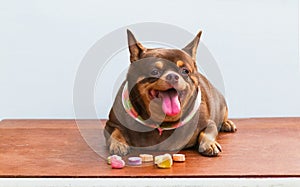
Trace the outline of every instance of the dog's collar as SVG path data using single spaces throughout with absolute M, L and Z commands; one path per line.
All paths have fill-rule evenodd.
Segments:
M 132 105 L 132 104 L 129 98 L 128 86 L 128 82 L 126 82 L 123 89 L 122 96 L 122 103 L 125 110 L 130 116 L 138 122 L 144 125 L 149 127 L 158 129 L 160 135 L 161 135 L 163 130 L 170 130 L 175 129 L 179 127 L 183 126 L 191 120 L 194 116 L 198 110 L 200 106 L 201 102 L 201 92 L 199 88 L 198 87 L 198 92 L 193 109 L 192 110 L 185 118 L 185 119 L 179 122 L 171 127 L 160 127 L 160 124 L 150 124 L 146 123 L 143 119 L 136 111 Z

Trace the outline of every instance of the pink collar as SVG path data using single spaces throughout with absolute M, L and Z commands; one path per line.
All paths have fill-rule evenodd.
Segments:
M 143 119 L 136 111 L 132 105 L 132 104 L 129 98 L 128 86 L 128 82 L 126 82 L 123 89 L 122 96 L 122 103 L 125 110 L 130 116 L 138 122 L 144 125 L 149 127 L 158 129 L 160 135 L 162 134 L 163 130 L 172 130 L 185 125 L 187 123 L 192 119 L 198 110 L 200 106 L 201 102 L 201 92 L 199 88 L 198 91 L 197 97 L 195 101 L 194 107 L 187 117 L 183 120 L 179 122 L 171 127 L 168 127 L 164 128 L 160 127 L 160 124 L 150 124 L 146 123 Z

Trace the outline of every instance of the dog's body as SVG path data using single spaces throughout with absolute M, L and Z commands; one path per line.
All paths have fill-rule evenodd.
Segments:
M 185 148 L 197 146 L 200 153 L 206 156 L 216 156 L 221 150 L 221 146 L 215 141 L 219 131 L 223 131 L 232 132 L 236 131 L 236 127 L 231 121 L 227 119 L 228 111 L 224 97 L 218 92 L 206 78 L 197 71 L 196 60 L 196 51 L 201 36 L 201 32 L 197 35 L 195 39 L 182 50 L 174 49 L 146 49 L 136 40 L 130 31 L 128 31 L 128 39 L 131 63 L 126 79 L 122 85 L 117 95 L 105 127 L 105 135 L 110 154 L 126 155 L 133 149 L 160 151 L 176 151 Z

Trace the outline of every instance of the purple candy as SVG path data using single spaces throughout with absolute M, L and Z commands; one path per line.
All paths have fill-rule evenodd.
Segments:
M 128 164 L 132 166 L 137 166 L 142 164 L 142 159 L 139 157 L 129 157 L 128 160 Z

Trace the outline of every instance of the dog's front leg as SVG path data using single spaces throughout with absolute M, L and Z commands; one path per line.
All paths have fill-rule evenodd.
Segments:
M 121 132 L 120 131 L 119 129 L 115 128 L 112 133 L 108 141 L 109 152 L 112 156 L 114 154 L 122 156 L 126 155 L 130 152 L 130 148 Z
M 207 127 L 202 131 L 201 131 L 198 139 L 199 145 L 199 150 L 198 148 L 199 153 L 205 156 L 217 156 L 218 154 L 218 153 L 222 151 L 220 144 L 217 141 L 216 143 L 216 138 L 218 134 L 218 130 L 215 122 L 211 120 L 209 120 L 207 124 Z

